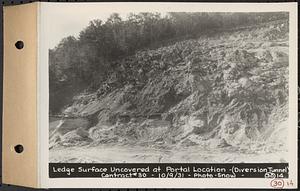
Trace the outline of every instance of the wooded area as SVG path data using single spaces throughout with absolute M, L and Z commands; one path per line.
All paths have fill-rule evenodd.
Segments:
M 87 27 L 81 31 L 78 38 L 71 36 L 65 38 L 53 49 L 49 50 L 50 103 L 56 103 L 49 106 L 51 111 L 56 113 L 71 100 L 73 96 L 85 89 L 96 90 L 107 78 L 111 71 L 121 67 L 123 63 L 118 62 L 120 59 L 133 54 L 137 51 L 147 49 L 163 46 L 163 45 L 181 40 L 196 38 L 202 35 L 210 36 L 223 31 L 245 26 L 245 27 L 262 23 L 288 18 L 288 13 L 278 13 L 199 13 L 174 12 L 168 13 L 163 16 L 159 13 L 130 13 L 126 19 L 122 19 L 119 14 L 113 13 L 106 21 L 96 20 L 91 21 Z

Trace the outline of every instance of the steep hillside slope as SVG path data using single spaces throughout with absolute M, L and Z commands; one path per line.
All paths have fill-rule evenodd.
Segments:
M 287 131 L 288 103 L 288 52 L 289 48 L 288 39 L 288 21 L 282 20 L 262 25 L 246 27 L 232 31 L 223 32 L 213 36 L 204 36 L 198 39 L 181 41 L 169 46 L 153 50 L 141 51 L 132 56 L 116 61 L 115 66 L 104 84 L 95 92 L 85 92 L 73 98 L 73 104 L 64 110 L 65 117 L 58 126 L 56 121 L 50 124 L 54 129 L 50 136 L 51 148 L 54 152 L 64 147 L 84 146 L 95 147 L 103 145 L 120 146 L 132 145 L 152 148 L 167 149 L 196 147 L 208 149 L 215 148 L 223 150 L 237 150 L 244 153 L 269 153 L 286 150 L 285 145 Z M 83 126 L 70 128 L 71 117 L 82 121 Z

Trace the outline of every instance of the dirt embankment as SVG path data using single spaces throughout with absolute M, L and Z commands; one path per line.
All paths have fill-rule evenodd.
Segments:
M 286 20 L 223 33 L 212 37 L 204 37 L 194 40 L 181 41 L 169 46 L 156 49 L 138 52 L 134 56 L 118 61 L 118 66 L 108 79 L 96 92 L 88 93 L 83 93 L 75 97 L 72 105 L 64 110 L 65 115 L 81 118 L 77 119 L 51 122 L 50 126 L 55 130 L 50 129 L 51 149 L 66 147 L 83 146 L 95 147 L 103 145 L 114 145 L 120 146 L 137 145 L 147 148 L 169 149 L 195 147 L 230 149 L 245 153 L 269 153 L 286 150 L 285 144 L 288 112 L 287 108 L 288 94 L 288 24 Z M 86 116 L 87 122 L 81 119 Z

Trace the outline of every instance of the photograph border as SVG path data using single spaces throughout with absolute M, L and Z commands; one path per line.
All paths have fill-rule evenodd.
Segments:
M 44 104 L 38 104 L 42 107 L 39 108 L 41 114 L 39 124 L 40 150 L 40 159 L 41 163 L 39 165 L 41 186 L 60 188 L 64 187 L 82 188 L 88 185 L 92 188 L 108 188 L 112 185 L 117 188 L 232 188 L 232 185 L 238 185 L 233 188 L 270 188 L 270 180 L 266 179 L 253 180 L 249 179 L 189 179 L 133 179 L 135 178 L 128 179 L 124 178 L 120 179 L 98 179 L 89 178 L 81 179 L 76 178 L 64 179 L 57 179 L 53 180 L 48 178 L 48 159 L 49 157 L 48 149 L 48 114 L 48 105 Z M 296 102 L 297 98 L 297 39 L 295 39 L 297 35 L 297 8 L 294 3 L 262 3 L 258 4 L 236 3 L 218 3 L 214 4 L 210 3 L 152 3 L 148 4 L 144 3 L 100 3 L 107 10 L 114 10 L 112 12 L 124 11 L 124 7 L 130 7 L 129 11 L 148 11 L 165 9 L 174 11 L 198 12 L 202 11 L 209 12 L 235 12 L 261 12 L 290 11 L 290 30 L 289 46 L 290 44 L 289 55 L 290 60 L 289 63 L 289 110 L 290 126 L 294 127 L 298 123 L 296 115 L 298 110 Z M 47 31 L 43 31 L 43 24 L 46 24 L 45 20 L 48 7 L 46 3 L 41 3 L 39 34 L 40 44 L 39 51 L 39 63 L 48 63 L 47 43 L 44 39 Z M 297 128 L 293 128 L 289 133 L 290 141 L 289 139 L 290 157 L 290 177 L 294 177 L 296 186 L 297 184 Z M 41 64 L 39 69 L 40 73 L 39 78 L 39 90 L 40 94 L 38 103 L 48 103 L 48 89 L 41 84 L 48 84 L 48 65 Z M 157 7 L 153 7 L 149 4 L 156 4 Z M 55 6 L 63 6 L 56 3 Z M 135 7 L 138 5 L 143 7 Z M 81 6 L 85 5 L 82 2 Z

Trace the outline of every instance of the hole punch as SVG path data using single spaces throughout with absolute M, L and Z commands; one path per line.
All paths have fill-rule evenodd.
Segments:
M 24 147 L 21 145 L 19 144 L 15 146 L 14 149 L 16 153 L 22 153 L 24 151 Z
M 15 44 L 16 48 L 19 49 L 23 49 L 24 47 L 24 42 L 22 41 L 17 41 Z

